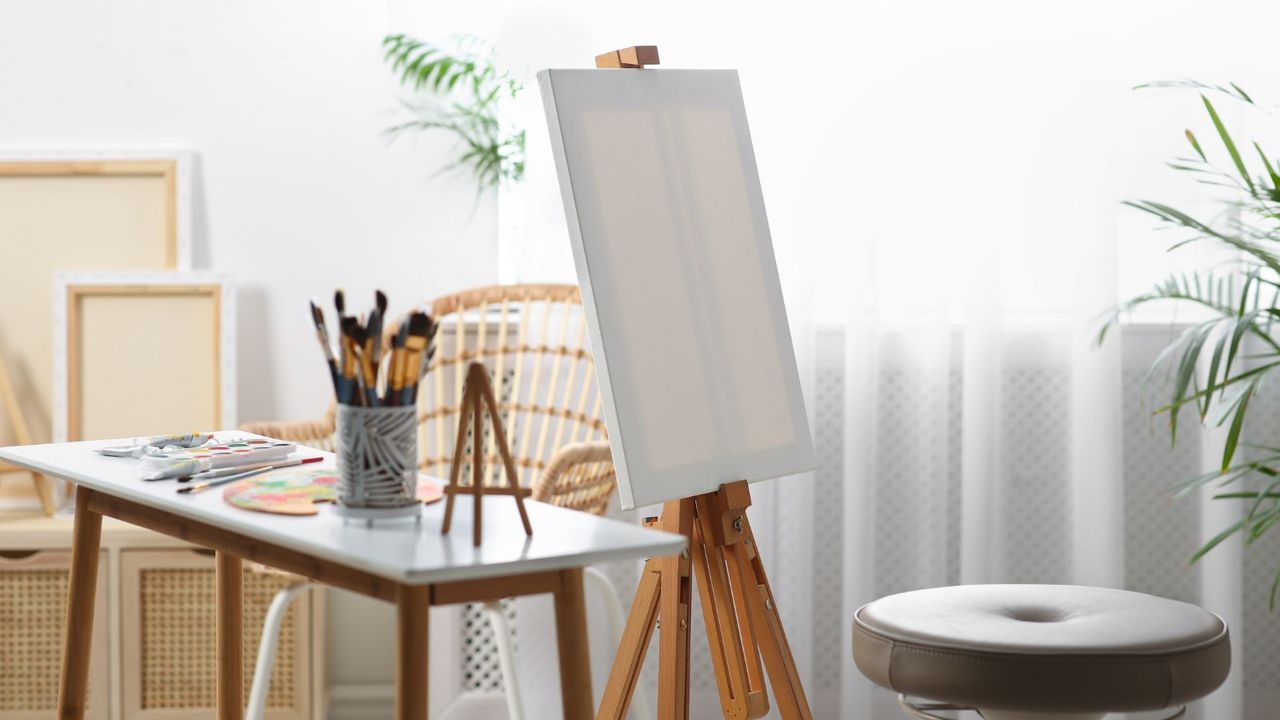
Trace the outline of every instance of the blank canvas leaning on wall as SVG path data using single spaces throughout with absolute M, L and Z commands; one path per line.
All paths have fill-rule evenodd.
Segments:
M 732 70 L 546 70 L 539 75 L 572 243 L 589 322 L 624 509 L 714 491 L 724 482 L 773 478 L 808 470 L 815 460 L 738 75 Z
M 55 270 L 140 270 L 189 269 L 191 260 L 191 153 L 174 151 L 0 151 L 0 283 L 7 301 L 0 305 L 0 346 L 14 380 L 25 416 L 38 442 L 48 441 L 52 399 L 52 309 L 49 303 Z M 6 420 L 0 416 L 0 445 L 15 440 Z
M 214 273 L 58 273 L 55 282 L 55 437 L 57 441 L 111 438 L 224 429 L 235 426 L 234 289 L 226 277 Z

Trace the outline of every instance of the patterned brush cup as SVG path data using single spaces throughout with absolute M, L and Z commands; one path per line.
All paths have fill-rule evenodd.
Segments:
M 415 406 L 365 407 L 338 404 L 336 442 L 338 475 L 338 503 L 347 509 L 392 510 L 417 506 L 416 493 L 418 456 L 417 411 Z

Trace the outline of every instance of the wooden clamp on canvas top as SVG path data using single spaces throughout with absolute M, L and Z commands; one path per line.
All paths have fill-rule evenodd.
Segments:
M 657 47 L 648 45 L 642 46 L 633 46 L 597 55 L 595 59 L 596 67 L 602 69 L 629 68 L 643 69 L 647 65 L 656 65 L 660 63 Z

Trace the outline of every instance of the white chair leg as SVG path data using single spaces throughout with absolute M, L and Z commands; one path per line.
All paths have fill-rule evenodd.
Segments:
M 604 603 L 610 627 L 611 643 L 614 647 L 620 642 L 625 624 L 624 610 L 619 593 L 609 578 L 597 569 L 588 567 L 584 572 L 584 581 L 598 591 Z M 647 699 L 643 694 L 637 692 L 633 694 L 630 706 L 630 715 L 635 720 L 648 720 L 655 717 L 650 710 Z
M 497 647 L 500 670 L 502 674 L 506 701 L 510 720 L 523 720 L 523 708 L 510 630 L 505 613 L 500 601 L 490 601 L 482 604 Z
M 263 629 L 258 651 L 250 694 L 244 720 L 262 720 L 264 716 L 271 674 L 273 668 L 280 630 L 290 603 L 303 592 L 318 585 L 308 582 L 300 582 L 281 589 L 275 595 L 265 616 Z

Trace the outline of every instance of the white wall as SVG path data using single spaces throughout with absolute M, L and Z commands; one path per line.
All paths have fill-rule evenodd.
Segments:
M 448 159 L 449 140 L 425 137 L 388 142 L 381 131 L 401 116 L 396 84 L 381 60 L 380 38 L 405 27 L 392 8 L 384 4 L 312 0 L 173 2 L 166 0 L 116 0 L 112 2 L 30 2 L 0 4 L 0 145 L 7 149 L 185 148 L 197 152 L 195 266 L 231 273 L 239 284 L 239 404 L 241 420 L 317 417 L 330 401 L 326 375 L 307 316 L 306 299 L 316 295 L 329 310 L 334 287 L 346 286 L 349 302 L 372 303 L 373 287 L 383 288 L 398 309 L 458 288 L 495 281 L 496 223 L 493 196 L 478 201 L 468 180 L 434 175 Z M 329 670 L 334 683 L 390 682 L 392 638 L 389 607 L 334 592 Z
M 388 140 L 381 131 L 401 117 L 395 81 L 380 59 L 381 36 L 399 27 L 382 4 L 338 2 L 165 2 L 161 0 L 125 0 L 110 3 L 74 2 L 9 3 L 0 8 L 0 140 L 7 149 L 187 148 L 197 152 L 196 265 L 233 274 L 240 285 L 240 419 L 316 416 L 326 408 L 325 372 L 307 320 L 306 299 L 315 295 L 330 309 L 333 288 L 345 285 L 352 300 L 371 304 L 374 286 L 387 290 L 394 306 L 404 307 L 449 290 L 493 281 L 496 234 L 492 197 L 478 201 L 467 179 L 434 175 L 448 159 L 449 140 L 432 138 Z

